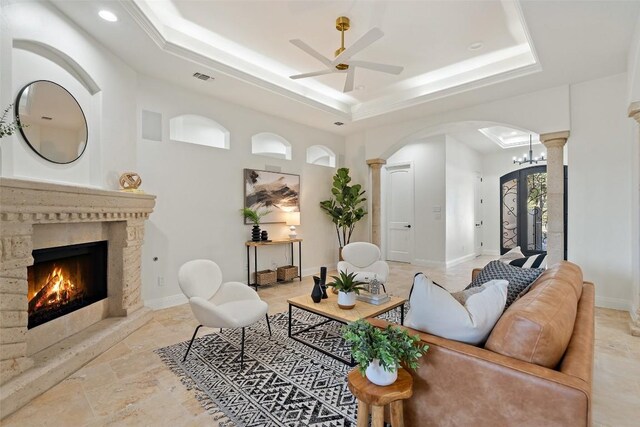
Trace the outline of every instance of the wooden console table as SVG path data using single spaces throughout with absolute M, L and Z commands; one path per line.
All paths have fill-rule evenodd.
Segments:
M 302 264 L 301 263 L 301 249 L 302 239 L 286 239 L 284 240 L 260 241 L 248 241 L 245 243 L 247 251 L 247 283 L 252 286 L 257 290 L 258 285 L 257 280 L 252 283 L 251 280 L 251 267 L 250 256 L 251 248 L 254 247 L 254 273 L 257 273 L 258 269 L 258 247 L 264 246 L 281 245 L 290 244 L 291 264 L 295 266 L 294 259 L 294 243 L 298 243 L 298 274 L 297 278 L 301 281 Z

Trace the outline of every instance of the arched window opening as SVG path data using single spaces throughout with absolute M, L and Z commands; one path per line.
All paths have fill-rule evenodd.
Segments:
M 320 145 L 315 145 L 307 148 L 307 163 L 317 165 L 328 167 L 335 168 L 336 158 L 335 153 L 327 147 Z
M 291 144 L 284 138 L 274 133 L 263 132 L 252 136 L 252 154 L 260 155 L 282 159 L 291 160 L 292 154 Z
M 203 116 L 187 114 L 175 117 L 170 120 L 170 139 L 176 141 L 201 145 L 218 148 L 226 149 L 230 149 L 230 134 L 228 130 L 214 120 Z

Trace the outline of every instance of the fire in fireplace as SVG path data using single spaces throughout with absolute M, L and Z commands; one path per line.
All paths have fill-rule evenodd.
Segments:
M 28 268 L 28 328 L 32 328 L 96 302 L 107 297 L 107 241 L 42 249 L 33 251 L 34 265 Z

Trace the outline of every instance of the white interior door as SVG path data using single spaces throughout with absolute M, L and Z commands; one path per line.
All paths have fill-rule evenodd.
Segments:
M 386 237 L 387 259 L 391 261 L 411 262 L 413 258 L 413 252 L 414 230 L 413 226 L 414 206 L 414 176 L 412 163 L 397 165 L 389 165 L 385 168 L 387 173 L 386 198 Z
M 478 256 L 482 254 L 483 244 L 483 202 L 481 189 L 483 180 L 481 174 L 477 172 L 474 184 L 474 213 L 475 229 L 474 227 L 475 254 Z

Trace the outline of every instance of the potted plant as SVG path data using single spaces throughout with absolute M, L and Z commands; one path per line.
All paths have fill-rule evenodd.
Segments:
M 18 117 L 12 122 L 6 122 L 8 113 L 13 105 L 13 104 L 8 105 L 5 109 L 0 117 L 0 139 L 6 136 L 13 135 L 18 129 L 23 128 L 28 126 L 26 125 L 22 125 Z
M 335 291 L 338 291 L 338 306 L 342 309 L 352 309 L 356 303 L 356 294 L 359 294 L 360 290 L 367 289 L 363 286 L 366 282 L 358 281 L 356 279 L 356 273 L 350 273 L 340 272 L 340 276 L 331 276 L 335 281 L 326 285 L 333 287 Z
M 429 345 L 419 343 L 420 339 L 418 335 L 410 336 L 406 330 L 399 327 L 390 325 L 385 329 L 380 329 L 361 319 L 348 325 L 344 329 L 343 337 L 351 346 L 351 351 L 353 358 L 359 365 L 359 371 L 373 383 L 382 386 L 391 385 L 397 378 L 398 368 L 403 365 L 407 368 L 415 370 L 418 368 L 418 359 L 427 352 Z
M 363 196 L 365 192 L 360 184 L 350 185 L 351 179 L 348 168 L 339 168 L 333 178 L 332 195 L 330 199 L 320 202 L 320 206 L 330 217 L 335 226 L 340 249 L 340 259 L 342 260 L 341 253 L 341 249 L 350 242 L 350 239 L 357 222 L 361 220 L 367 213 L 363 207 L 366 200 Z
M 244 218 L 248 220 L 254 224 L 252 230 L 252 241 L 261 241 L 260 229 L 259 225 L 262 218 L 271 212 L 270 210 L 266 210 L 260 211 L 249 208 L 243 208 L 240 210 Z

